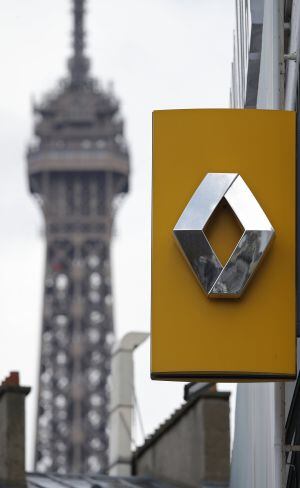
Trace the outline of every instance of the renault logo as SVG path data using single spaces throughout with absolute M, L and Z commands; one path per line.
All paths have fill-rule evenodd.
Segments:
M 176 241 L 192 269 L 204 291 L 210 298 L 236 298 L 240 297 L 264 255 L 275 234 L 273 227 L 252 193 L 240 175 L 236 173 L 208 173 L 202 181 L 190 200 L 179 219 L 173 231 Z M 224 197 L 239 221 L 244 230 L 242 236 L 236 246 L 227 262 L 223 267 L 205 235 L 205 227 L 220 202 Z

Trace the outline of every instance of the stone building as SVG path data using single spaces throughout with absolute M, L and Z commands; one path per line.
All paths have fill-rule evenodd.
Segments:
M 229 482 L 230 472 L 230 445 L 229 422 L 229 393 L 215 391 L 211 388 L 207 388 L 196 393 L 179 409 L 148 438 L 144 444 L 135 451 L 133 458 L 133 474 L 140 476 L 149 476 L 180 487 L 202 488 L 227 487 Z

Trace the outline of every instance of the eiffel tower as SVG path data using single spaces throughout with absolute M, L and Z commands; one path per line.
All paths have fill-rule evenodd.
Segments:
M 111 348 L 114 337 L 113 323 L 110 254 L 113 224 L 117 198 L 128 191 L 129 157 L 123 134 L 123 123 L 119 110 L 119 102 L 111 92 L 103 90 L 90 74 L 90 64 L 85 52 L 85 0 L 73 0 L 73 52 L 68 64 L 68 74 L 59 87 L 34 107 L 36 143 L 29 147 L 27 156 L 30 191 L 38 200 L 44 216 L 47 245 L 41 344 L 35 466 L 37 471 L 64 473 L 105 472 L 108 460 L 108 435 L 107 431 L 109 398 L 108 378 L 110 373 Z

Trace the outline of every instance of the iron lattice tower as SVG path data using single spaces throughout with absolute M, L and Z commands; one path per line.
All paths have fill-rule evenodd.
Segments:
M 36 466 L 37 471 L 68 472 L 73 473 L 106 471 L 107 463 L 108 436 L 107 431 L 109 394 L 108 385 L 113 328 L 110 259 L 110 246 L 116 197 L 128 191 L 129 162 L 127 148 L 123 136 L 123 123 L 119 115 L 119 104 L 113 94 L 100 88 L 89 74 L 89 62 L 84 53 L 84 26 L 85 0 L 73 0 L 74 12 L 74 31 L 73 54 L 69 62 L 69 74 L 56 91 L 34 107 L 36 117 L 35 132 L 37 142 L 28 149 L 28 163 L 30 190 L 38 198 L 45 220 L 47 248 L 41 350 L 36 449 Z

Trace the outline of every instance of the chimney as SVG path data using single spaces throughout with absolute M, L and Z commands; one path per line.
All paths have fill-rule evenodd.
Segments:
M 9 376 L 3 381 L 0 387 L 0 487 L 3 483 L 4 487 L 26 488 L 25 465 L 25 397 L 30 391 L 30 387 L 21 387 L 19 384 L 19 372 L 11 372 Z
M 114 476 L 130 476 L 132 473 L 132 454 L 131 450 L 132 434 L 133 391 L 134 372 L 133 353 L 134 349 L 143 343 L 149 337 L 149 333 L 135 332 L 130 332 L 123 337 L 114 347 L 112 358 L 112 375 L 111 379 L 112 385 L 110 419 L 109 467 L 109 475 Z

